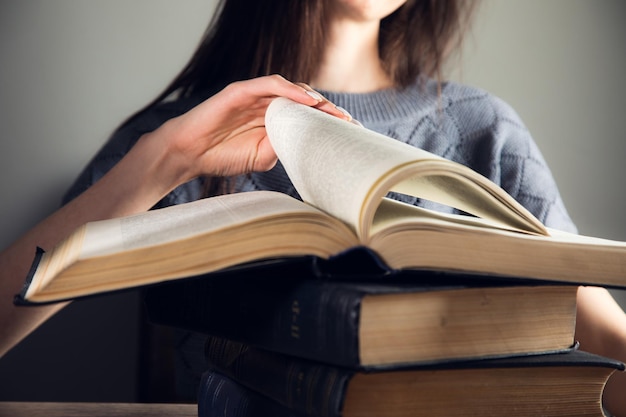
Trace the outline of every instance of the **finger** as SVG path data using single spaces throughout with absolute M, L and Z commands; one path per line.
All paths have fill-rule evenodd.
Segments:
M 318 101 L 318 103 L 328 102 L 328 100 L 320 93 L 316 91 L 307 84 L 302 82 L 298 82 L 294 84 L 304 89 L 305 93 Z
M 235 82 L 226 87 L 223 91 L 228 96 L 235 102 L 244 102 L 246 98 L 257 100 L 264 98 L 286 97 L 292 100 L 318 109 L 336 117 L 346 120 L 351 121 L 352 117 L 346 110 L 336 106 L 321 94 L 313 89 L 305 83 L 293 83 L 278 74 L 274 74 L 243 81 Z
M 318 109 L 330 114 L 348 121 L 352 121 L 353 119 L 351 115 L 348 111 L 341 107 L 336 105 L 327 99 L 325 97 L 305 83 L 295 83 L 300 86 L 306 90 L 308 94 L 320 96 L 322 99 L 318 104 L 314 106 Z
M 320 94 L 309 88 L 305 88 L 301 85 L 289 81 L 277 74 L 264 76 L 241 82 L 249 84 L 245 90 L 250 94 L 258 98 L 263 97 L 285 97 L 297 102 L 311 106 L 316 106 L 327 100 Z

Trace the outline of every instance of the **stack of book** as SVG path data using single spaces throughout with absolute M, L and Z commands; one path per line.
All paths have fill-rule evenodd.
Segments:
M 549 230 L 503 190 L 471 169 L 280 97 L 271 104 L 266 115 L 266 127 L 273 146 L 302 200 L 271 191 L 255 191 L 215 197 L 128 217 L 87 223 L 50 252 L 39 251 L 17 304 L 38 304 L 145 286 L 147 311 L 154 322 L 206 333 L 206 357 L 210 366 L 202 381 L 199 398 L 199 417 L 306 416 L 459 416 L 482 415 L 602 416 L 601 395 L 608 376 L 624 364 L 577 350 L 574 338 L 577 284 L 626 287 L 626 243 Z M 386 198 L 389 191 L 455 208 L 472 216 L 437 212 Z
M 574 337 L 577 286 L 573 285 L 436 272 L 402 272 L 383 276 L 365 273 L 348 276 L 315 275 L 305 260 L 259 266 L 252 271 L 224 273 L 154 287 L 147 290 L 146 303 L 150 318 L 157 323 L 207 334 L 206 357 L 210 369 L 203 375 L 198 396 L 200 417 L 307 416 L 501 416 L 603 416 L 600 402 L 603 386 L 610 374 L 622 364 L 577 350 Z M 357 250 L 333 260 L 359 270 L 357 258 L 367 264 L 368 250 Z

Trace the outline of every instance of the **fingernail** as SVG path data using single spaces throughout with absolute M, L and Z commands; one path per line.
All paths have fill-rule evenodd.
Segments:
M 352 120 L 352 115 L 345 109 L 339 106 L 335 106 L 337 110 L 338 110 L 344 114 L 349 120 Z
M 323 101 L 323 97 L 318 93 L 314 91 L 306 90 L 305 89 L 306 94 L 313 98 L 319 102 Z
M 350 122 L 360 127 L 364 127 L 362 123 L 357 120 L 353 118 Z

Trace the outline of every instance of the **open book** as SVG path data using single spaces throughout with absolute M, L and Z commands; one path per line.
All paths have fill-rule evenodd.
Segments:
M 256 261 L 305 255 L 327 258 L 357 246 L 366 246 L 375 252 L 390 269 L 431 269 L 503 276 L 521 277 L 621 287 L 626 286 L 626 243 L 548 230 L 501 188 L 469 168 L 283 98 L 271 102 L 266 115 L 266 126 L 271 142 L 294 185 L 304 202 L 280 193 L 263 191 L 241 193 L 210 198 L 123 218 L 93 222 L 82 226 L 51 251 L 37 258 L 19 300 L 33 303 L 54 301 L 188 277 Z M 455 207 L 474 216 L 443 214 L 395 201 L 385 197 L 391 190 Z

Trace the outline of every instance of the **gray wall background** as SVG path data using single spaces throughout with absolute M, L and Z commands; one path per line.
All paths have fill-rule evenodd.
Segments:
M 121 120 L 154 96 L 181 68 L 197 44 L 214 6 L 213 0 L 25 0 L 0 0 L 0 193 L 0 250 L 58 206 L 62 193 Z M 621 0 L 485 0 L 461 58 L 462 69 L 452 72 L 452 78 L 486 89 L 508 101 L 522 116 L 551 166 L 567 206 L 581 233 L 626 241 L 626 197 L 624 191 L 626 145 L 624 128 L 626 87 L 626 27 L 622 21 L 626 6 Z M 44 325 L 0 361 L 0 400 L 136 401 L 138 389 L 134 376 L 137 364 L 138 297 L 132 293 L 76 302 Z M 623 291 L 614 293 L 623 300 Z

